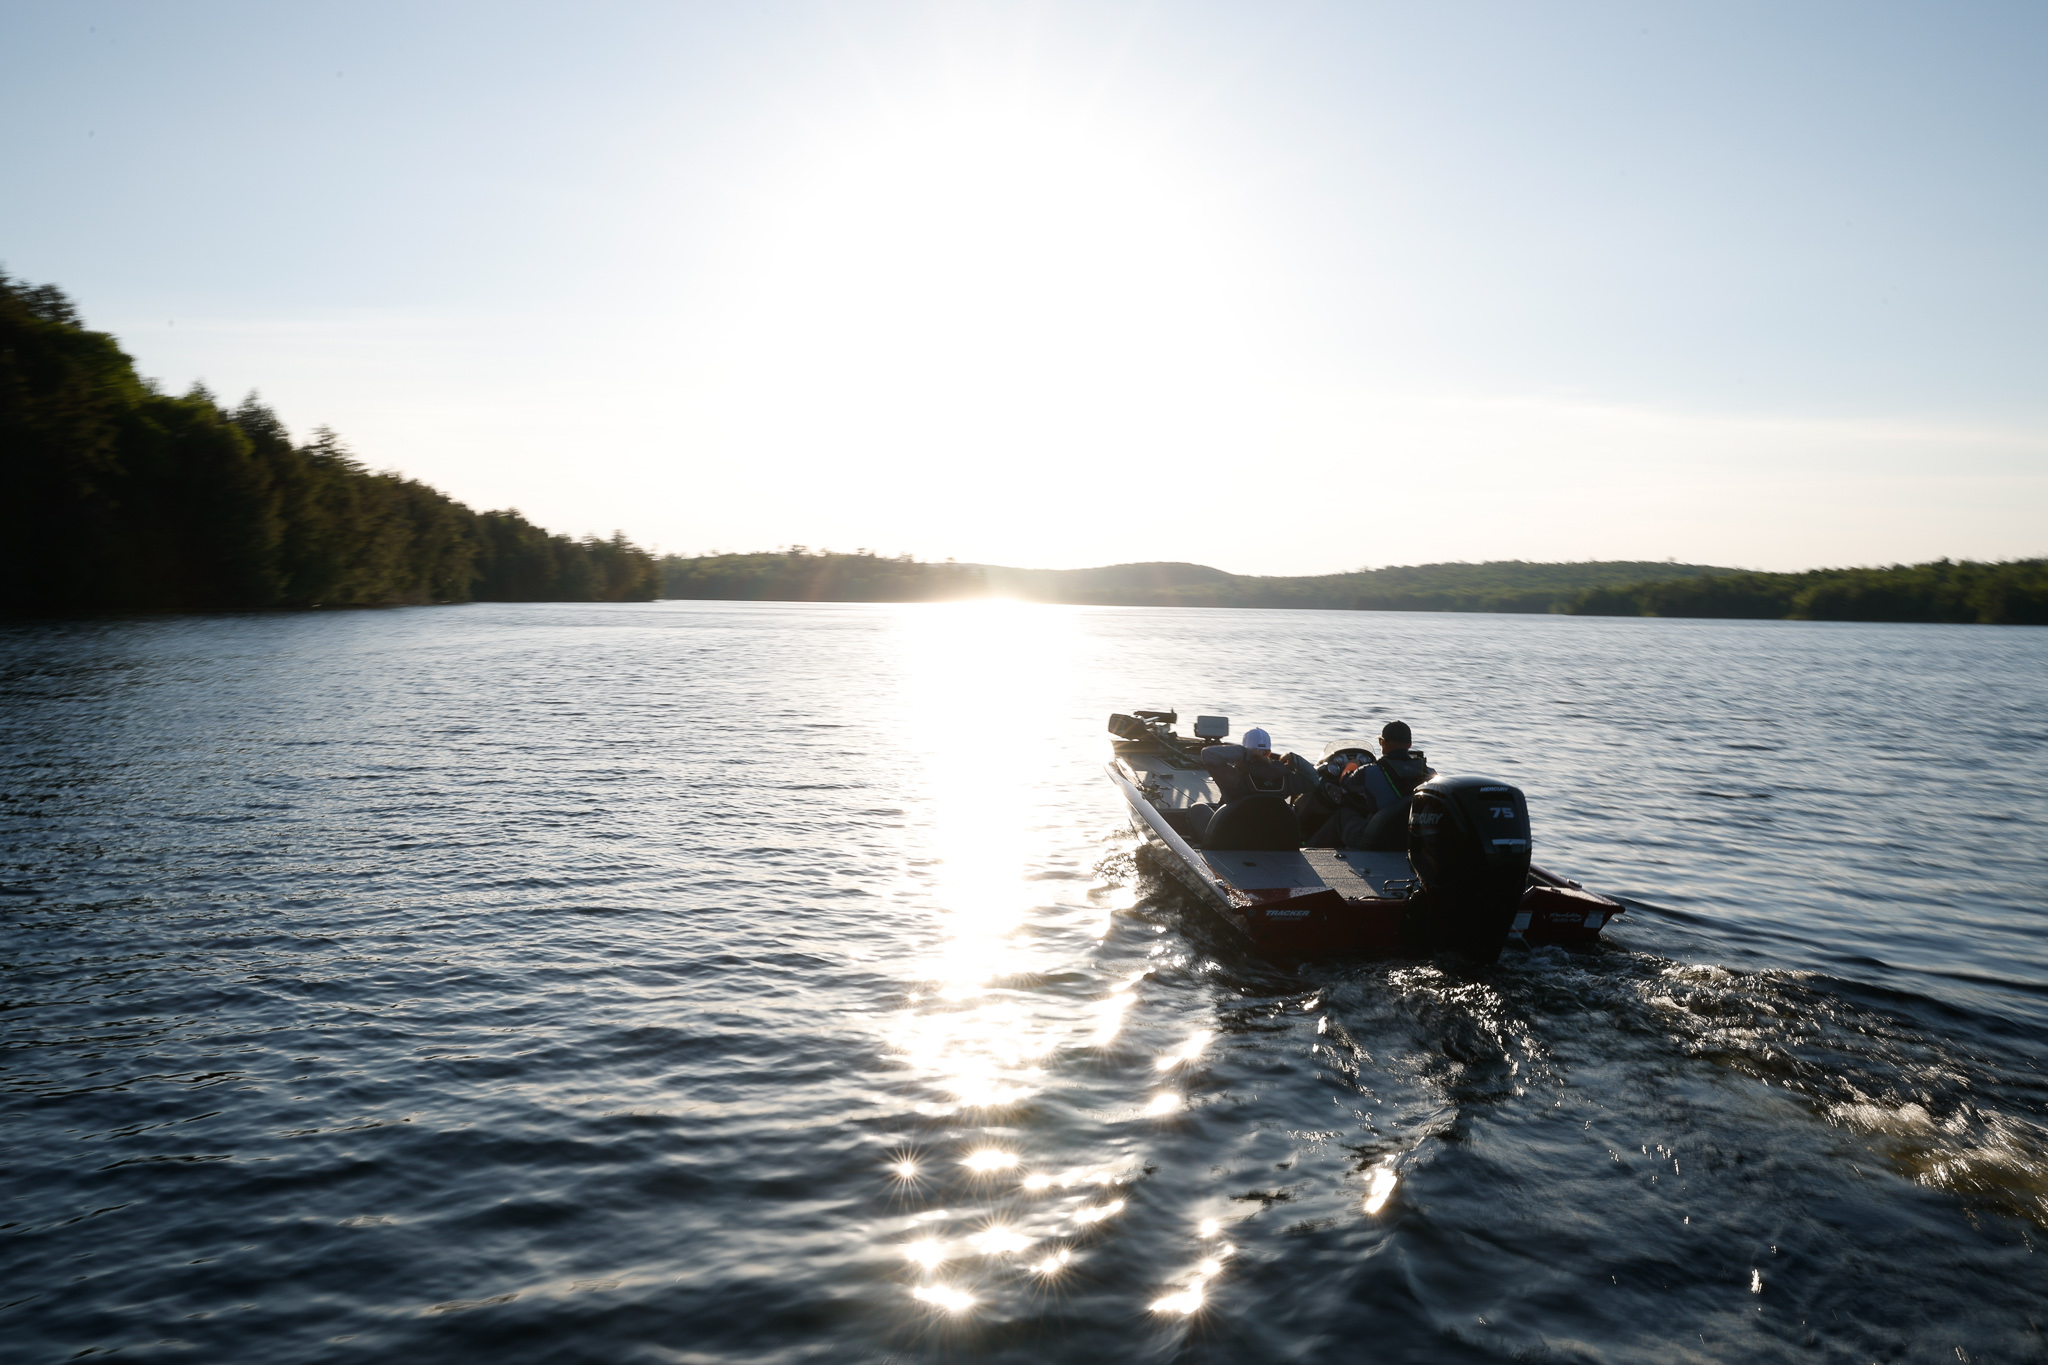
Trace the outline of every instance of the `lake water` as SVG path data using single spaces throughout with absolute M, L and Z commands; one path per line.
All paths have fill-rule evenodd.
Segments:
M 2023 1361 L 2048 1356 L 2048 629 L 1395 614 L 661 602 L 98 620 L 0 625 L 4 990 L 0 990 L 0 1329 L 9 1360 L 430 1361 Z M 1106 714 L 1156 701 L 1263 725 L 1303 752 L 1404 717 L 1440 769 L 1504 776 L 1529 790 L 1540 864 L 1631 902 L 1596 952 L 1515 952 L 1476 977 L 1421 963 L 1260 961 L 1141 857 L 1102 770 Z

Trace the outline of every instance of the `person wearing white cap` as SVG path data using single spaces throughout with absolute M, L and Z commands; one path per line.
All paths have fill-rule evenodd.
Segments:
M 1290 798 L 1315 790 L 1318 779 L 1313 767 L 1304 758 L 1292 753 L 1277 757 L 1273 752 L 1270 735 L 1262 728 L 1247 729 L 1240 745 L 1214 745 L 1202 750 L 1201 761 L 1218 786 L 1223 805 L 1258 793 Z

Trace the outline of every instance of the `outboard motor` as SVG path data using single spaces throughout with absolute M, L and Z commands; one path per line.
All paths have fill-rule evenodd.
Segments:
M 1431 948 L 1456 952 L 1479 964 L 1491 963 L 1498 958 L 1528 882 L 1532 841 L 1525 797 L 1519 789 L 1486 777 L 1435 778 L 1415 790 L 1409 814 L 1409 851 L 1412 865 L 1427 895 Z

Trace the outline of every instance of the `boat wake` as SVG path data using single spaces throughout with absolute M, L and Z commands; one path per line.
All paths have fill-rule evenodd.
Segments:
M 1146 885 L 1140 901 L 1176 908 L 1190 940 L 1228 960 L 1239 988 L 1258 993 L 1317 982 L 1343 1036 L 1361 1056 L 1405 1054 L 1410 1072 L 1439 1086 L 1452 1112 L 1461 1115 L 1544 1085 L 1570 1086 L 1575 1069 L 1629 1066 L 1643 1076 L 1678 1080 L 1708 1072 L 1746 1080 L 1798 1105 L 1814 1123 L 1839 1135 L 1844 1159 L 1875 1159 L 1902 1179 L 1956 1196 L 1970 1208 L 2048 1228 L 2048 1087 L 2032 1054 L 2014 1049 L 2009 1024 L 1934 998 L 1828 973 L 1787 968 L 1738 969 L 1710 962 L 1684 962 L 1613 939 L 1592 948 L 1543 947 L 1505 955 L 1492 969 L 1474 969 L 1452 959 L 1425 964 L 1268 964 L 1252 960 L 1210 922 L 1198 900 L 1148 861 L 1141 847 L 1135 869 Z

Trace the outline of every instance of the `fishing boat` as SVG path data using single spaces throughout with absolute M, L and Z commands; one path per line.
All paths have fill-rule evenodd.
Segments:
M 1399 799 L 1392 838 L 1370 839 L 1366 848 L 1312 847 L 1317 810 L 1275 794 L 1254 794 L 1226 803 L 1202 753 L 1231 733 L 1228 717 L 1197 716 L 1191 738 L 1177 733 L 1178 714 L 1154 707 L 1110 716 L 1112 756 L 1105 769 L 1129 807 L 1131 822 L 1165 867 L 1259 950 L 1287 956 L 1457 954 L 1479 963 L 1492 963 L 1507 945 L 1590 944 L 1624 905 L 1534 865 L 1526 797 L 1512 784 L 1488 778 L 1430 776 Z M 1374 761 L 1368 746 L 1338 742 L 1326 748 L 1320 774 Z

